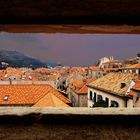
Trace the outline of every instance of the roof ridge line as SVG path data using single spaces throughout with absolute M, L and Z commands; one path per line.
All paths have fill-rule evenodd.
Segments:
M 47 94 L 49 95 L 52 102 L 54 106 L 55 106 L 55 105 L 54 101 L 52 97 L 52 93 L 50 92 Z
M 48 93 L 43 95 L 43 96 L 38 99 L 35 104 L 38 102 L 47 95 L 48 95 L 50 91 L 48 91 Z M 49 90 L 51 90 L 50 88 Z

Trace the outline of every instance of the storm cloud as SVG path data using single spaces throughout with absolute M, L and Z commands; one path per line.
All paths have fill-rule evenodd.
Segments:
M 140 52 L 140 35 L 136 35 L 130 34 L 132 35 L 124 34 L 64 34 L 58 33 L 54 34 L 34 33 L 11 33 L 1 32 L 0 35 L 0 49 L 11 50 L 15 50 L 23 53 L 26 55 L 48 62 L 52 62 L 57 63 L 58 61 L 65 65 L 94 65 L 96 61 L 102 57 L 107 56 L 114 56 L 115 59 L 125 59 L 133 57 L 137 56 L 135 55 Z

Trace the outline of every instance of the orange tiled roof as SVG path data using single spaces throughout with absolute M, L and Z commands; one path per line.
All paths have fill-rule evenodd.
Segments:
M 87 83 L 88 84 L 89 84 L 97 79 L 95 78 L 90 78 L 92 79 L 87 79 L 86 83 L 83 86 L 78 92 L 77 90 L 77 94 L 87 94 L 88 90 L 87 84 L 86 86 Z
M 69 82 L 72 83 L 72 89 L 76 91 L 80 89 L 81 88 L 83 88 L 81 87 L 85 84 L 84 83 L 83 79 L 74 79 Z
M 56 75 L 49 75 L 49 79 L 56 80 L 58 76 Z
M 52 94 L 58 98 L 63 102 L 67 104 L 68 103 L 70 103 L 70 101 L 64 96 L 52 87 L 49 85 L 0 85 L 0 104 L 4 105 L 6 104 L 10 105 L 14 104 L 19 105 L 21 104 L 26 105 L 32 105 L 36 103 L 42 98 L 49 93 Z M 7 96 L 9 97 L 8 101 L 4 101 L 4 97 Z
M 139 90 L 140 92 L 140 81 L 137 81 L 133 87 L 132 89 L 137 90 Z
M 121 96 L 124 96 L 128 89 L 130 85 L 131 81 L 136 79 L 139 77 L 135 74 L 129 73 L 125 74 L 127 73 L 110 73 L 105 76 L 94 81 L 93 83 L 89 84 L 89 86 L 97 88 L 110 92 L 112 92 Z M 121 87 L 121 84 L 122 82 L 126 84 L 125 85 L 122 89 Z
M 9 67 L 7 69 L 6 67 L 6 72 L 9 73 L 20 74 L 21 72 L 21 70 L 17 68 L 13 68 Z
M 91 66 L 88 68 L 94 71 L 101 71 L 101 69 L 95 66 Z
M 78 74 L 82 75 L 86 74 L 86 71 L 81 71 L 83 70 L 79 71 L 78 70 Z
M 5 70 L 0 70 L 0 78 L 4 78 L 5 74 Z
M 84 94 L 87 94 L 88 90 L 87 86 L 85 85 L 77 92 L 75 93 L 82 94 L 80 93 Z
M 82 85 L 83 83 L 83 79 L 73 79 L 69 81 L 72 83 L 74 84 L 72 85 L 79 86 L 77 85 Z
M 122 69 L 140 69 L 140 64 L 135 64 L 133 65 L 127 66 Z
M 69 104 L 71 103 L 69 99 L 64 96 L 59 92 L 57 90 L 53 90 L 49 92 L 51 93 L 63 101 L 64 103 Z
M 133 96 L 135 93 L 134 89 L 135 90 L 140 92 L 140 81 L 136 81 L 134 86 L 132 88 L 129 93 L 130 96 Z
M 46 68 L 38 68 L 33 71 L 37 72 L 50 72 L 50 70 Z
M 54 95 L 50 93 L 49 93 L 42 98 L 34 105 L 32 106 L 35 107 L 42 107 L 46 106 L 51 107 L 70 107 L 68 105 L 64 103 L 64 102 Z
M 130 90 L 129 95 L 130 96 L 132 96 L 136 93 L 134 91 Z
M 89 84 L 97 79 L 98 78 L 91 78 L 89 79 L 85 79 L 87 80 L 86 84 Z
M 103 68 L 104 71 L 108 71 L 115 70 L 119 70 L 119 68 Z

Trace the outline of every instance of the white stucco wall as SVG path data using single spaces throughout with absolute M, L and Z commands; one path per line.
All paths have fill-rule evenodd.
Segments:
M 100 62 L 99 67 L 102 68 L 105 66 L 103 64 L 110 61 L 111 60 L 113 60 L 113 57 L 111 58 L 104 57 L 100 59 Z
M 133 108 L 133 99 L 129 99 L 127 102 L 127 108 Z
M 139 74 L 139 69 L 136 69 L 136 73 Z
M 0 81 L 0 85 L 9 85 L 10 83 L 9 79 L 8 81 Z
M 126 70 L 126 69 L 122 71 L 124 72 L 128 72 L 133 73 L 140 74 L 139 70 L 140 72 L 140 69 L 128 69 Z
M 103 91 L 102 91 L 88 87 L 88 107 L 92 106 L 94 103 L 95 102 L 91 101 L 89 95 L 90 97 L 90 91 L 92 91 L 94 97 L 94 91 L 97 95 L 101 95 L 103 98 L 104 101 L 106 97 L 109 98 L 109 107 L 111 104 L 111 100 L 116 101 L 119 103 L 119 107 L 123 107 L 121 108 L 125 107 L 126 101 L 122 98 L 121 97 L 112 95 Z M 131 106 L 131 102 L 130 101 L 129 106 Z

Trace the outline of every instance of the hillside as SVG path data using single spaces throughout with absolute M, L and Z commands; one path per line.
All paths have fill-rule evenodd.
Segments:
M 41 62 L 40 60 L 27 56 L 22 53 L 15 51 L 0 50 L 0 61 L 1 67 L 6 67 L 6 65 L 13 67 L 30 67 L 34 68 L 43 67 L 47 67 L 47 63 Z

